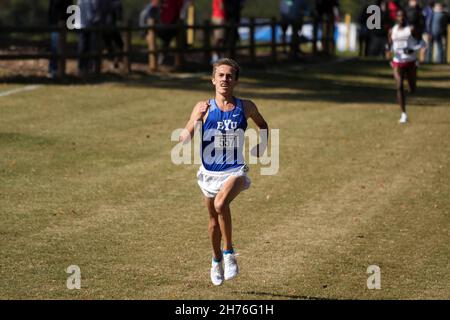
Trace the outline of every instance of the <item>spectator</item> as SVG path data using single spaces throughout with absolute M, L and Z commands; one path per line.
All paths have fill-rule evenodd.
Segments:
M 335 47 L 335 41 L 334 37 L 335 31 L 335 23 L 339 22 L 340 18 L 339 7 L 340 9 L 339 0 L 316 0 L 316 9 L 319 25 L 321 25 L 324 17 L 325 19 L 325 29 L 322 33 L 322 47 L 326 54 L 333 53 L 334 55 Z
M 286 39 L 287 28 L 291 25 L 297 24 L 299 32 L 301 32 L 303 24 L 303 19 L 304 15 L 307 10 L 307 4 L 305 0 L 280 0 L 280 14 L 282 33 L 282 37 L 283 49 L 285 53 L 286 51 L 285 44 L 286 46 Z M 299 51 L 298 45 L 296 48 L 292 47 L 292 53 L 295 57 Z M 296 42 L 292 41 L 292 43 L 299 43 L 300 38 L 298 33 L 291 36 L 298 38 Z
M 368 49 L 368 56 L 385 56 L 385 50 L 387 43 L 387 39 L 389 32 L 393 25 L 391 22 L 391 16 L 390 18 L 391 13 L 388 8 L 389 8 L 389 3 L 384 0 L 377 0 L 376 5 L 380 7 L 381 11 L 381 16 L 382 22 L 381 20 L 382 27 L 379 29 L 375 29 L 370 31 L 370 37 Z
M 117 22 L 122 20 L 122 0 L 102 0 L 102 4 L 101 8 L 102 12 L 102 25 L 107 28 L 103 33 L 103 38 L 104 44 L 106 49 L 109 54 L 113 54 L 117 51 L 119 52 L 123 51 L 124 44 L 119 31 L 110 28 L 117 28 Z M 120 60 L 118 56 L 114 56 L 114 68 L 118 68 Z
M 96 34 L 88 28 L 94 28 L 99 26 L 101 21 L 101 13 L 99 0 L 78 0 L 77 4 L 80 9 L 80 25 L 76 28 L 81 29 L 78 47 L 78 54 L 94 54 L 97 50 L 97 46 L 100 45 L 97 41 Z M 80 76 L 82 77 L 100 67 L 100 61 L 92 58 L 80 57 L 78 67 Z
M 61 22 L 65 23 L 68 17 L 67 8 L 72 4 L 72 0 L 50 0 L 49 4 L 48 15 L 48 25 L 52 27 L 58 26 Z M 59 34 L 56 30 L 51 33 L 51 41 L 50 48 L 52 54 L 58 54 L 58 50 Z M 58 70 L 58 63 L 56 58 L 50 58 L 49 63 L 48 74 L 50 78 L 55 78 L 57 74 Z
M 413 26 L 413 30 L 414 32 L 413 36 L 416 40 L 420 41 L 422 39 L 422 35 L 425 29 L 425 19 L 423 15 L 423 10 L 420 6 L 417 0 L 409 0 L 408 5 L 406 9 L 406 14 L 408 22 L 409 25 Z
M 431 27 L 433 16 L 433 9 L 435 2 L 434 0 L 427 0 L 423 10 L 424 19 L 425 21 L 423 38 L 426 44 L 425 53 L 425 62 L 429 64 L 432 60 L 432 54 L 431 41 L 432 37 L 431 32 Z
M 139 20 L 139 25 L 140 27 L 144 27 L 148 26 L 148 22 L 150 18 L 151 19 L 156 22 L 157 21 L 159 21 L 159 0 L 150 0 L 144 8 L 140 13 Z M 146 32 L 142 32 L 142 37 L 146 37 Z
M 140 27 L 144 27 L 148 25 L 148 19 L 152 19 L 157 20 L 159 19 L 159 0 L 150 0 L 144 8 L 140 13 L 139 21 L 139 25 Z
M 216 27 L 213 31 L 213 46 L 219 48 L 223 47 L 225 43 L 225 28 L 220 26 L 224 26 L 226 22 L 226 17 L 225 0 L 212 0 L 212 16 L 211 23 Z M 222 57 L 220 52 L 214 51 L 212 55 L 211 64 L 213 64 L 218 61 Z
M 230 30 L 226 34 L 226 43 L 231 46 L 231 41 L 239 41 L 240 37 L 239 38 L 238 26 L 241 20 L 241 12 L 245 4 L 245 0 L 224 0 L 225 8 L 226 23 L 234 25 L 236 26 Z
M 392 1 L 388 1 L 387 4 L 387 11 L 388 17 L 387 22 L 389 26 L 389 31 L 396 23 L 397 15 L 398 11 L 399 11 L 402 9 L 398 0 L 394 0 Z
M 183 5 L 183 0 L 160 0 L 160 7 L 159 22 L 164 27 L 157 32 L 158 37 L 162 40 L 163 45 L 162 46 L 163 52 L 159 59 L 159 64 L 163 64 L 167 63 L 167 51 L 173 38 L 177 35 L 177 29 L 169 27 L 174 26 L 180 21 L 180 16 Z M 170 28 L 163 28 L 168 27 Z
M 359 56 L 362 57 L 367 57 L 369 52 L 368 53 L 369 46 L 370 34 L 369 30 L 367 26 L 367 22 L 370 16 L 370 14 L 366 12 L 369 6 L 368 4 L 362 6 L 362 10 L 360 12 L 358 16 L 358 29 L 359 51 Z
M 438 2 L 435 5 L 433 11 L 433 17 L 431 25 L 432 40 L 430 45 L 433 49 L 435 42 L 437 47 L 437 60 L 436 62 L 441 64 L 445 62 L 444 51 L 444 40 L 446 35 L 447 21 L 447 15 L 442 4 Z
M 184 21 L 187 21 L 188 19 L 188 17 L 189 7 L 194 4 L 194 0 L 183 0 L 183 3 L 182 8 L 180 14 L 180 19 Z

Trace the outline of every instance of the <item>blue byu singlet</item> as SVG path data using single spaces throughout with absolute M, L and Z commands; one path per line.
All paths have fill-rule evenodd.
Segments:
M 223 112 L 217 105 L 214 99 L 209 100 L 210 106 L 208 115 L 202 127 L 202 149 L 201 154 L 203 167 L 209 171 L 224 171 L 244 165 L 243 151 L 244 143 L 244 134 L 247 127 L 247 121 L 244 112 L 243 101 L 234 97 L 235 104 L 235 108 L 229 111 Z

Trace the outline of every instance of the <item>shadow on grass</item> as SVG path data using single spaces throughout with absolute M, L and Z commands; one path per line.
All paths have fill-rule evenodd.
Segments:
M 37 145 L 38 146 L 54 145 L 56 142 L 56 140 L 41 136 L 36 136 L 19 133 L 9 132 L 0 132 L 0 145 L 6 146 L 10 144 L 16 146 L 16 145 L 31 146 Z
M 282 63 L 278 66 L 270 65 L 253 68 L 245 69 L 238 90 L 241 95 L 263 99 L 287 101 L 302 101 L 369 104 L 378 103 L 396 103 L 394 81 L 390 73 L 390 68 L 387 62 L 382 60 L 351 60 L 340 63 L 335 63 L 328 61 L 322 64 L 304 64 Z M 204 92 L 209 96 L 213 95 L 213 89 L 209 79 L 209 73 L 206 69 L 201 73 L 173 73 L 165 74 L 159 73 L 151 74 L 135 72 L 130 76 L 124 77 L 118 74 L 103 74 L 99 77 L 93 77 L 82 79 L 75 77 L 71 77 L 58 81 L 46 78 L 32 77 L 24 77 L 2 78 L 3 82 L 14 83 L 38 83 L 56 85 L 66 85 L 70 84 L 85 85 L 114 82 L 126 87 L 141 87 Z M 440 104 L 434 99 L 450 100 L 450 90 L 442 88 L 421 85 L 424 81 L 450 78 L 446 76 L 441 77 L 428 75 L 428 77 L 420 78 L 418 97 L 431 99 L 420 103 L 420 107 L 432 107 Z M 380 79 L 384 80 L 392 78 L 391 85 L 364 82 L 364 78 Z M 260 89 L 283 89 L 290 91 L 279 93 Z M 428 65 L 426 72 L 430 72 Z
M 251 295 L 262 296 L 270 298 L 280 298 L 298 300 L 336 300 L 334 299 L 320 297 L 316 297 L 299 295 L 282 294 L 265 292 L 252 291 L 244 292 L 236 292 L 236 291 L 232 293 L 238 294 Z

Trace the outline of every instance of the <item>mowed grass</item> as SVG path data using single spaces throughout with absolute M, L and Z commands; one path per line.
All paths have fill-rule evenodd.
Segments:
M 121 83 L 41 87 L 37 90 L 0 98 L 0 298 L 5 299 L 450 299 L 449 259 L 450 253 L 450 66 L 423 66 L 420 71 L 419 91 L 416 97 L 408 98 L 411 123 L 402 126 L 397 123 L 400 113 L 395 101 L 394 83 L 387 63 L 377 61 L 351 62 L 319 66 L 283 66 L 257 70 L 245 70 L 237 94 L 255 101 L 271 128 L 280 129 L 280 169 L 276 176 L 260 176 L 261 165 L 250 166 L 251 187 L 232 203 L 234 239 L 241 271 L 239 277 L 219 287 L 213 287 L 209 278 L 211 252 L 207 232 L 208 217 L 196 179 L 197 165 L 176 166 L 171 162 L 170 153 L 175 144 L 170 138 L 173 130 L 183 127 L 194 104 L 212 96 L 213 92 L 206 76 L 183 79 L 151 78 Z M 66 267 L 77 264 L 81 269 L 81 290 L 68 290 Z M 368 290 L 366 270 L 371 264 L 381 267 L 381 290 Z

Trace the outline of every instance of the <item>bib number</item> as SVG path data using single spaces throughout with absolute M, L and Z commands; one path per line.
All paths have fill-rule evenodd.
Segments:
M 215 144 L 215 148 L 228 150 L 231 149 L 239 148 L 240 145 L 239 140 L 239 136 L 234 134 L 224 134 L 220 135 L 217 135 L 214 140 Z

